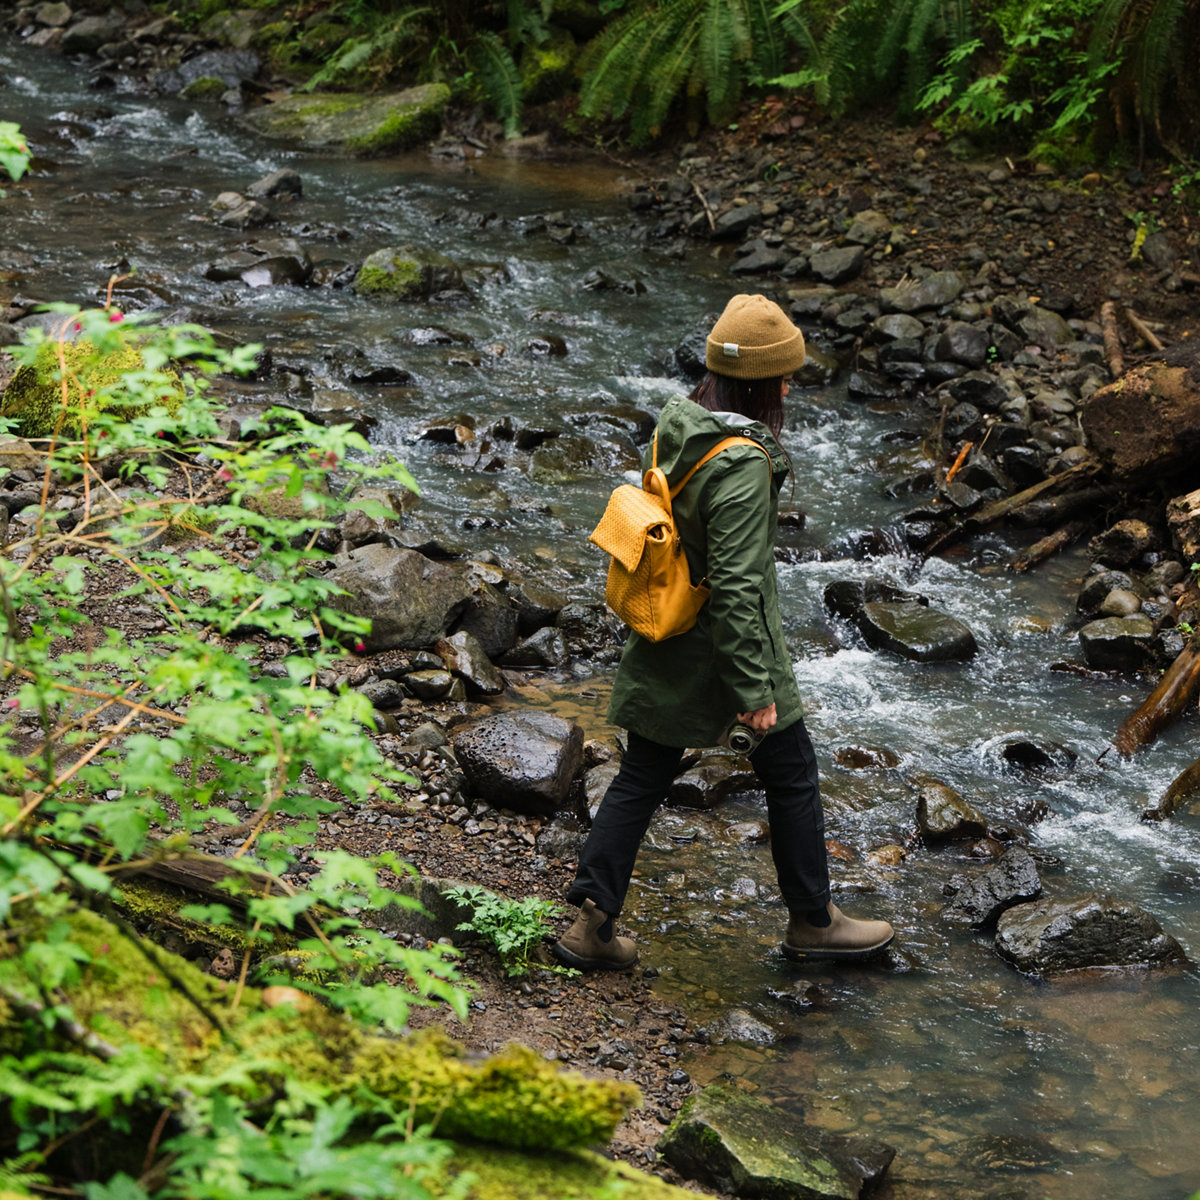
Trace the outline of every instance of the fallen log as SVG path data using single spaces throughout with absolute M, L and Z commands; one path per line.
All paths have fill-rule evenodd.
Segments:
M 1127 308 L 1124 313 L 1131 327 L 1148 347 L 1156 351 L 1164 351 L 1164 345 L 1151 329 L 1132 310 Z
M 1192 801 L 1200 797 L 1200 759 L 1197 759 L 1172 782 L 1155 807 L 1144 810 L 1140 820 L 1147 822 L 1158 822 L 1166 819 Z
M 1011 560 L 1009 565 L 1013 572 L 1024 573 L 1048 559 L 1061 550 L 1069 546 L 1087 531 L 1088 525 L 1083 521 L 1072 521 L 1045 537 L 1036 542 L 1022 555 Z
M 1164 674 L 1158 685 L 1140 707 L 1123 722 L 1112 740 L 1112 746 L 1122 756 L 1127 757 L 1153 742 L 1164 728 L 1178 718 L 1200 693 L 1200 640 L 1194 635 Z
M 1113 381 L 1119 379 L 1124 373 L 1124 361 L 1117 320 L 1116 304 L 1112 301 L 1106 301 L 1101 308 L 1101 324 L 1106 361 Z
M 1092 460 L 1088 460 L 1010 496 L 986 506 L 946 531 L 933 541 L 925 552 L 928 557 L 974 533 L 979 532 L 1006 518 L 1012 518 L 1039 500 L 1073 491 L 1100 471 L 1100 465 Z

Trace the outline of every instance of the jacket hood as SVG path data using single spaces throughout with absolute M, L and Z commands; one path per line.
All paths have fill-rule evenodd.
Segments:
M 762 423 L 732 412 L 712 412 L 688 398 L 677 398 L 668 402 L 661 413 L 657 429 L 657 465 L 666 474 L 669 484 L 674 485 L 719 441 L 732 436 L 748 437 L 760 443 L 768 452 L 777 484 L 781 482 L 791 468 L 787 457 L 771 431 Z M 649 467 L 653 448 L 649 447 L 644 461 Z

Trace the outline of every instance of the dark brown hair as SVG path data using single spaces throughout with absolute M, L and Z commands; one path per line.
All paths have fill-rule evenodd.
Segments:
M 735 412 L 766 425 L 777 439 L 781 433 L 784 417 L 782 393 L 783 377 L 772 377 L 764 379 L 740 379 L 708 371 L 704 378 L 690 394 L 689 398 L 710 411 L 726 411 Z

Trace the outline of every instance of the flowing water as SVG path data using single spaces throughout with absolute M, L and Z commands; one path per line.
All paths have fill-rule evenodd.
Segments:
M 913 775 L 935 775 L 1001 822 L 1040 798 L 1052 812 L 1035 830 L 1052 892 L 1108 891 L 1146 906 L 1190 952 L 1200 956 L 1200 823 L 1186 815 L 1159 826 L 1137 818 L 1194 755 L 1193 725 L 1175 731 L 1132 764 L 1099 758 L 1107 737 L 1145 692 L 1143 683 L 1086 680 L 1048 667 L 1080 656 L 1067 620 L 1086 559 L 1071 553 L 1022 578 L 1001 567 L 1013 545 L 999 534 L 923 566 L 899 552 L 862 563 L 835 552 L 888 525 L 906 501 L 885 499 L 884 487 L 917 426 L 903 411 L 865 410 L 834 389 L 793 390 L 785 443 L 798 469 L 794 505 L 809 517 L 803 531 L 789 530 L 780 588 L 811 732 L 821 754 L 830 835 L 847 849 L 832 863 L 839 897 L 850 910 L 889 917 L 899 929 L 893 969 L 790 967 L 775 951 L 783 920 L 766 848 L 735 845 L 727 827 L 763 815 L 752 796 L 712 814 L 664 811 L 641 858 L 627 915 L 659 969 L 661 992 L 735 1035 L 683 1064 L 701 1084 L 725 1076 L 831 1130 L 869 1132 L 896 1145 L 895 1195 L 1180 1198 L 1200 1187 L 1195 1129 L 1198 979 L 1193 971 L 1096 973 L 1046 983 L 1026 979 L 994 957 L 989 941 L 940 922 L 944 883 L 983 866 L 913 845 Z M 128 307 L 154 303 L 270 349 L 295 375 L 296 400 L 346 391 L 351 364 L 403 363 L 415 377 L 407 387 L 352 388 L 355 401 L 380 420 L 371 440 L 408 461 L 423 489 L 423 507 L 456 528 L 464 544 L 582 595 L 599 595 L 602 564 L 585 539 L 616 473 L 630 465 L 622 406 L 651 409 L 683 388 L 665 373 L 676 340 L 721 306 L 732 289 L 725 264 L 698 250 L 683 259 L 643 251 L 631 237 L 615 170 L 520 163 L 494 156 L 444 164 L 422 156 L 362 163 L 302 155 L 253 138 L 218 111 L 88 88 L 86 71 L 0 40 L 0 117 L 20 122 L 40 155 L 39 167 L 0 204 L 0 280 L 6 293 L 95 303 L 112 272 L 135 266 Z M 204 280 L 203 267 L 245 239 L 204 219 L 211 200 L 283 165 L 301 171 L 305 196 L 279 213 L 316 259 L 357 261 L 379 246 L 413 240 L 448 252 L 468 270 L 472 297 L 450 306 L 381 307 L 338 288 L 246 287 Z M 970 664 L 918 666 L 872 651 L 825 616 L 820 596 L 828 581 L 870 574 L 919 590 L 972 626 L 981 650 Z M 431 416 L 471 414 L 480 430 L 509 418 L 516 427 L 589 433 L 603 449 L 575 483 L 528 477 L 519 452 L 413 440 Z M 1016 736 L 1058 743 L 1078 755 L 1075 767 L 1037 778 L 1010 767 L 999 751 Z M 602 674 L 533 696 L 604 733 Z M 845 771 L 832 763 L 832 751 L 847 745 L 890 748 L 902 761 L 893 770 Z M 618 279 L 643 281 L 645 293 L 584 290 L 580 280 L 597 265 Z M 549 239 L 538 217 L 557 210 L 586 234 L 567 247 Z M 867 852 L 887 844 L 909 845 L 909 858 L 898 866 L 871 865 Z M 526 349 L 548 333 L 565 340 L 563 357 Z M 412 329 L 448 328 L 459 341 L 435 346 Z

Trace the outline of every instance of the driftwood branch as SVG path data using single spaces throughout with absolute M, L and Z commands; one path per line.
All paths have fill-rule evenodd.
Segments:
M 1101 323 L 1106 361 L 1113 381 L 1119 379 L 1125 372 L 1123 353 L 1121 346 L 1115 302 L 1107 301 L 1101 306 Z
M 1036 513 L 1036 518 L 1028 523 L 1035 523 L 1053 515 L 1055 510 L 1051 508 L 1033 509 L 1035 502 L 1062 496 L 1067 493 L 1076 492 L 1101 469 L 1095 461 L 1086 461 L 1010 496 L 986 506 L 939 536 L 926 551 L 926 556 L 931 556 L 975 533 L 983 530 L 1005 519 L 1019 519 L 1023 513 Z M 1087 502 L 1091 503 L 1094 497 L 1087 495 Z M 1086 489 L 1091 493 L 1097 489 Z
M 1163 343 L 1147 325 L 1131 309 L 1125 308 L 1125 316 L 1132 329 L 1141 338 L 1143 342 L 1154 350 L 1161 352 L 1164 348 Z
M 1200 796 L 1200 759 L 1197 759 L 1172 782 L 1155 807 L 1145 810 L 1141 815 L 1142 821 L 1155 822 L 1164 820 Z
M 702 206 L 708 221 L 711 230 L 715 229 L 715 217 L 712 209 L 702 191 L 694 179 L 687 177 L 691 186 Z
M 1153 742 L 1164 728 L 1178 718 L 1200 693 L 1200 646 L 1194 636 L 1164 674 L 1158 685 L 1142 705 L 1124 721 L 1112 740 L 1112 746 L 1123 756 L 1129 756 Z
M 1077 540 L 1088 528 L 1087 523 L 1082 521 L 1072 521 L 1036 542 L 1022 556 L 1014 557 L 1010 564 L 1010 570 L 1019 573 L 1024 573 L 1048 559 Z

